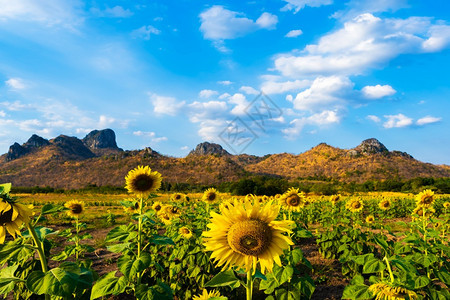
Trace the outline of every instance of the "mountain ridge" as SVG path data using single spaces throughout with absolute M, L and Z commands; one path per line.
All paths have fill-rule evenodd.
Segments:
M 407 153 L 399 151 L 389 151 L 381 142 L 374 138 L 364 140 L 356 147 L 349 149 L 342 149 L 321 143 L 307 151 L 298 154 L 282 153 L 259 156 L 244 154 L 234 155 L 229 153 L 218 144 L 204 142 L 197 145 L 186 157 L 176 158 L 161 154 L 149 147 L 139 150 L 124 150 L 118 147 L 114 131 L 110 129 L 92 131 L 82 139 L 61 135 L 49 141 L 34 134 L 26 143 L 21 145 L 16 142 L 10 148 L 8 152 L 0 157 L 0 182 L 11 182 L 16 186 L 48 186 L 58 188 L 80 188 L 90 185 L 105 186 L 123 186 L 125 176 L 129 170 L 139 165 L 148 165 L 162 174 L 166 182 L 175 183 L 204 184 L 210 185 L 228 181 L 234 181 L 249 176 L 263 175 L 280 177 L 292 180 L 313 177 L 323 177 L 346 182 L 363 182 L 367 180 L 408 179 L 419 177 L 450 177 L 450 166 L 420 162 Z

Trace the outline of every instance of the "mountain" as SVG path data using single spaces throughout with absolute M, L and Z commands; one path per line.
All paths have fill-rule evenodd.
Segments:
M 373 138 L 365 140 L 353 149 L 341 149 L 322 143 L 303 153 L 297 154 L 284 153 L 268 155 L 262 157 L 246 154 L 232 155 L 217 144 L 206 142 L 197 145 L 186 157 L 178 158 L 163 155 L 148 147 L 141 150 L 125 151 L 117 146 L 115 132 L 110 129 L 92 131 L 82 139 L 61 135 L 49 141 L 34 134 L 25 144 L 14 143 L 6 154 L 0 156 L 0 182 L 12 182 L 14 186 L 48 186 L 58 188 L 81 188 L 88 185 L 105 186 L 124 186 L 124 178 L 128 171 L 139 165 L 147 165 L 161 173 L 165 182 L 197 184 L 217 184 L 223 182 L 236 180 L 251 175 L 265 175 L 281 177 L 289 179 L 320 178 L 329 178 L 341 181 L 361 183 L 370 180 L 382 180 L 391 178 L 408 179 L 419 177 L 450 177 L 450 166 L 440 166 L 418 161 L 408 154 L 400 151 L 390 151 L 380 142 Z

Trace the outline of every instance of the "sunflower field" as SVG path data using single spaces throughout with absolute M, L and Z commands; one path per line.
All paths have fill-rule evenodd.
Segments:
M 449 231 L 450 195 L 435 195 L 430 189 L 416 195 L 395 193 L 321 196 L 308 195 L 295 188 L 289 188 L 283 195 L 232 197 L 209 187 L 203 194 L 157 194 L 163 180 L 161 174 L 147 166 L 140 166 L 128 172 L 124 183 L 129 194 L 119 199 L 78 199 L 46 201 L 33 194 L 29 198 L 11 195 L 11 184 L 0 184 L 0 294 L 7 299 L 267 299 L 436 299 L 450 299 L 450 264 Z M 321 261 L 330 261 L 335 272 L 331 275 L 317 263 L 309 261 L 310 245 L 317 249 Z M 324 295 L 320 290 L 336 276 L 341 277 L 342 289 L 336 294 Z M 95 238 L 97 232 L 104 232 L 104 238 Z

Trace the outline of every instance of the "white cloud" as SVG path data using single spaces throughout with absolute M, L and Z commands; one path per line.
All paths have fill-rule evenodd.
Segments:
M 333 0 L 283 0 L 283 1 L 288 3 L 280 10 L 285 11 L 290 10 L 294 10 L 294 13 L 296 13 L 302 9 L 306 6 L 315 7 L 319 7 L 323 5 L 329 5 L 333 3 Z
M 258 18 L 256 22 L 246 17 L 241 13 L 229 10 L 219 5 L 215 5 L 204 11 L 199 15 L 201 22 L 200 29 L 205 39 L 214 40 L 219 40 L 233 39 L 244 36 L 259 29 L 273 29 L 278 21 L 278 17 L 265 12 Z
M 363 95 L 367 98 L 370 99 L 375 99 L 382 98 L 382 97 L 394 95 L 396 92 L 395 88 L 394 90 L 390 85 L 382 85 L 384 86 L 378 85 L 374 85 L 376 86 L 365 86 L 362 90 Z
M 184 146 L 180 148 L 181 150 L 185 151 L 189 150 L 189 147 L 188 146 Z
M 25 104 L 19 101 L 14 101 L 16 102 L 1 102 L 0 104 L 10 111 L 19 111 L 27 109 L 33 107 L 29 104 Z
M 291 91 L 299 90 L 304 88 L 310 85 L 312 81 L 306 79 L 302 80 L 298 80 L 281 82 L 271 81 L 267 81 L 263 82 L 261 86 L 261 90 L 266 94 L 279 94 Z
M 387 119 L 387 121 L 383 123 L 383 127 L 386 128 L 398 128 L 405 127 L 409 126 L 413 124 L 413 122 L 412 118 L 410 118 L 400 113 L 396 115 L 387 115 L 383 116 Z
M 0 117 L 6 117 L 6 115 L 5 111 L 1 110 L 0 111 Z
M 416 121 L 416 124 L 420 126 L 439 122 L 443 119 L 441 118 L 429 116 L 427 116 L 422 118 L 421 118 Z
M 292 30 L 288 32 L 285 36 L 285 37 L 292 38 L 297 37 L 303 34 L 303 31 L 299 29 L 295 30 Z
M 239 90 L 249 95 L 256 95 L 260 93 L 260 92 L 252 87 L 248 86 L 242 86 Z
M 442 50 L 450 46 L 450 26 L 444 25 L 434 25 L 436 26 L 431 26 L 428 32 L 429 38 L 423 42 L 423 49 L 427 52 L 434 52 Z
M 109 7 L 104 10 L 97 9 L 95 8 L 91 9 L 91 12 L 96 15 L 100 17 L 121 18 L 127 18 L 132 16 L 134 14 L 129 9 L 125 9 L 121 6 L 115 6 L 111 8 Z
M 299 136 L 303 130 L 306 125 L 313 125 L 321 127 L 329 125 L 336 124 L 340 123 L 342 116 L 339 115 L 337 111 L 325 110 L 319 113 L 313 114 L 307 117 L 297 118 L 290 122 L 290 127 L 286 128 L 282 130 L 286 138 L 293 139 Z
M 319 77 L 315 79 L 310 88 L 297 94 L 297 95 L 293 101 L 295 109 L 300 110 L 319 111 L 327 109 L 334 109 L 342 107 L 347 103 L 347 98 L 352 92 L 354 84 L 346 77 L 334 76 L 328 77 Z
M 168 140 L 167 137 L 157 137 L 155 132 L 133 131 L 133 135 L 142 137 L 149 138 L 153 143 L 157 143 L 162 141 L 166 141 Z
M 270 29 L 275 29 L 276 25 L 278 22 L 278 17 L 275 15 L 265 12 L 256 20 L 256 24 L 260 26 L 261 28 Z
M 214 90 L 212 90 L 204 89 L 199 92 L 199 97 L 202 98 L 209 98 L 213 96 L 218 94 L 218 92 Z
M 162 96 L 155 94 L 151 94 L 151 101 L 154 107 L 154 111 L 156 114 L 163 115 L 168 115 L 172 116 L 176 115 L 179 110 L 185 105 L 185 101 L 179 102 L 173 97 Z
M 231 114 L 239 116 L 242 116 L 246 114 L 245 110 L 246 110 L 249 104 L 249 103 L 244 95 L 240 93 L 237 93 L 232 96 L 230 96 L 228 100 L 229 102 L 230 103 L 235 105 L 231 111 Z
M 232 82 L 228 80 L 223 80 L 225 81 L 220 81 L 216 82 L 219 83 L 219 84 L 227 86 L 232 84 L 234 82 Z
M 369 13 L 364 13 L 344 23 L 343 28 L 328 34 L 320 38 L 317 44 L 307 45 L 299 54 L 284 54 L 275 59 L 275 68 L 285 76 L 291 77 L 329 75 L 359 75 L 373 68 L 381 68 L 390 60 L 401 54 L 412 53 L 420 53 L 425 51 L 437 51 L 449 46 L 450 42 L 450 37 L 447 26 L 438 29 L 432 30 L 430 18 L 412 17 L 405 19 L 381 19 Z M 429 36 L 429 39 L 424 39 L 423 36 Z
M 18 78 L 11 78 L 6 81 L 5 80 L 6 85 L 13 89 L 18 90 L 25 89 L 26 87 L 26 86 L 22 79 Z
M 0 20 L 15 20 L 27 22 L 37 22 L 49 26 L 62 25 L 70 28 L 82 22 L 82 18 L 78 16 L 81 9 L 84 4 L 77 0 L 69 0 L 65 1 L 53 0 L 42 0 L 38 1 L 32 0 L 0 0 Z
M 375 1 L 371 0 L 352 0 L 346 3 L 347 9 L 339 11 L 333 14 L 333 17 L 337 18 L 341 20 L 348 20 L 353 18 L 363 13 L 376 13 L 389 11 L 394 12 L 402 8 L 408 8 L 408 0 L 379 0 Z
M 220 143 L 221 141 L 219 138 L 220 133 L 226 128 L 227 124 L 226 120 L 220 119 L 216 119 L 218 120 L 205 120 L 200 122 L 199 127 L 200 127 L 198 131 L 199 136 L 205 141 L 216 142 Z
M 376 123 L 382 122 L 381 121 L 381 120 L 378 116 L 372 115 L 368 115 L 366 118 Z
M 151 35 L 158 35 L 162 32 L 161 31 L 154 27 L 150 25 L 146 25 L 148 26 L 143 26 L 131 32 L 131 36 L 134 38 L 141 38 L 145 40 L 149 40 L 151 37 Z
M 223 117 L 228 108 L 226 102 L 222 101 L 218 101 L 200 102 L 196 101 L 188 105 L 189 109 L 190 118 L 191 122 L 197 123 L 202 122 L 206 120 L 212 120 L 224 118 Z

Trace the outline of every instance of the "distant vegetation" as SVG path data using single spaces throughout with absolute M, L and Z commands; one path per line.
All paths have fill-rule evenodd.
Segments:
M 290 181 L 284 178 L 269 176 L 253 176 L 235 181 L 222 183 L 216 186 L 221 192 L 227 192 L 233 195 L 245 195 L 250 194 L 271 196 L 277 194 L 282 194 L 290 187 L 298 188 L 306 193 L 312 193 L 320 195 L 330 195 L 340 193 L 351 193 L 360 192 L 383 191 L 417 193 L 425 189 L 430 189 L 438 193 L 450 193 L 450 178 L 424 178 L 420 177 L 408 180 L 389 179 L 384 181 L 370 180 L 363 183 L 348 182 L 341 182 L 320 176 L 312 176 Z M 84 188 L 78 189 L 65 189 L 48 187 L 13 187 L 11 192 L 16 193 L 94 193 L 115 194 L 126 193 L 125 187 L 88 185 Z M 212 186 L 184 183 L 171 183 L 163 182 L 160 191 L 167 192 L 182 192 L 187 193 L 202 192 Z

